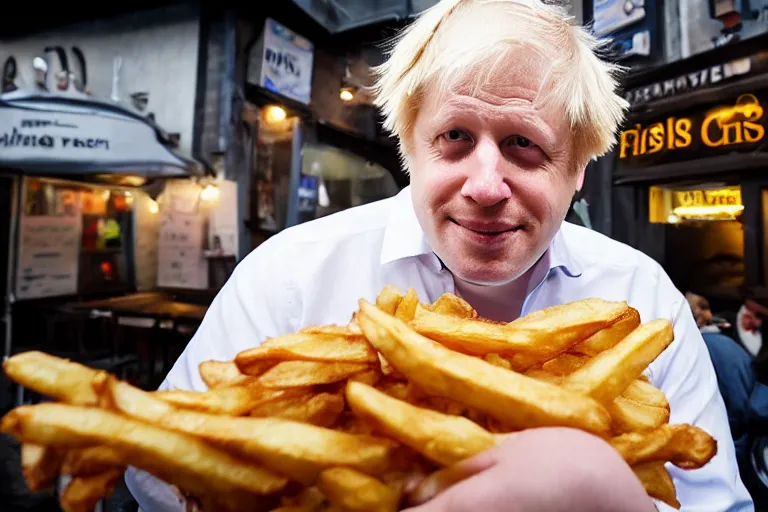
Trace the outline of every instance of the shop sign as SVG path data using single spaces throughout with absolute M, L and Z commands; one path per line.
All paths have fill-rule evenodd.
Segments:
M 664 120 L 645 125 L 639 124 L 620 133 L 618 153 L 620 160 L 631 161 L 643 160 L 645 164 L 656 163 L 660 160 L 699 158 L 722 152 L 762 150 L 766 132 L 766 118 L 764 105 L 755 94 L 742 94 L 731 104 L 719 105 L 699 113 L 689 115 L 670 116 Z
M 675 192 L 675 201 L 677 206 L 690 207 L 738 206 L 742 205 L 740 189 L 717 189 L 715 190 L 688 190 Z
M 273 92 L 306 104 L 310 102 L 313 61 L 313 46 L 311 42 L 282 25 L 271 19 L 267 18 L 263 38 L 259 85 Z
M 683 93 L 691 92 L 696 90 L 718 85 L 724 82 L 749 74 L 753 67 L 751 58 L 743 58 L 724 63 L 720 63 L 689 73 L 643 86 L 629 91 L 625 93 L 625 99 L 634 107 L 651 101 L 674 96 Z

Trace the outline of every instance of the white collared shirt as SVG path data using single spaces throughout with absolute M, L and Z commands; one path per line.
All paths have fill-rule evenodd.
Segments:
M 209 360 L 230 361 L 240 351 L 257 345 L 263 340 L 315 324 L 347 324 L 362 297 L 372 302 L 385 284 L 416 289 L 421 301 L 434 302 L 442 293 L 455 291 L 453 278 L 430 249 L 414 213 L 409 186 L 395 197 L 345 211 L 283 231 L 256 249 L 236 267 L 234 274 L 215 299 L 197 333 L 166 378 L 162 388 L 206 390 L 197 370 L 200 363 Z M 613 301 L 626 301 L 639 311 L 643 322 L 663 317 L 674 323 L 675 341 L 649 368 L 648 376 L 667 396 L 671 406 L 671 423 L 689 423 L 704 429 L 718 440 L 718 454 L 702 470 L 686 471 L 670 466 L 683 511 L 747 511 L 755 509 L 739 476 L 728 421 L 711 360 L 686 300 L 657 263 L 644 254 L 589 229 L 565 223 L 537 266 L 521 314 L 580 299 L 595 297 Z M 145 474 L 132 471 L 127 476 L 129 486 L 145 512 L 178 509 L 178 500 Z M 661 510 L 673 510 L 663 504 L 657 504 Z

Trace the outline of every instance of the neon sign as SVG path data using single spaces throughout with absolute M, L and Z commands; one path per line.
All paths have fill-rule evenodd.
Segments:
M 634 128 L 621 132 L 618 158 L 624 159 L 664 152 L 671 152 L 701 144 L 711 148 L 715 148 L 758 143 L 765 137 L 765 127 L 762 123 L 764 109 L 754 94 L 745 94 L 738 97 L 734 105 L 716 107 L 706 112 L 699 122 L 689 117 L 668 117 L 665 121 L 643 126 L 637 123 Z

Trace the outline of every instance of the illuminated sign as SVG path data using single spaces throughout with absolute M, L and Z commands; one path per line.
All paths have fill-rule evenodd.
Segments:
M 621 160 L 647 156 L 657 154 L 667 154 L 688 148 L 720 148 L 737 151 L 741 146 L 748 148 L 762 141 L 766 131 L 763 107 L 756 96 L 752 94 L 745 94 L 738 97 L 734 104 L 725 106 L 718 106 L 705 112 L 703 116 L 670 116 L 666 120 L 647 125 L 636 124 L 634 128 L 626 130 L 621 133 L 619 144 L 619 156 Z M 699 157 L 707 155 L 702 153 Z
M 731 189 L 703 190 L 695 190 L 675 191 L 675 201 L 677 205 L 684 207 L 723 206 L 733 206 L 742 205 L 741 196 L 741 192 L 739 188 Z

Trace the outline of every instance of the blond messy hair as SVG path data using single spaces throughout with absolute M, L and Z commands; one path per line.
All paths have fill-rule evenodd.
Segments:
M 433 84 L 444 92 L 459 84 L 480 87 L 497 64 L 508 58 L 514 48 L 527 47 L 553 60 L 536 100 L 543 105 L 550 102 L 564 111 L 572 130 L 574 146 L 574 165 L 585 166 L 589 160 L 606 154 L 615 142 L 617 129 L 629 104 L 616 93 L 618 67 L 601 60 L 597 55 L 605 46 L 581 27 L 560 7 L 543 3 L 539 0 L 443 0 L 422 14 L 391 43 L 386 62 L 375 68 L 376 82 L 374 86 L 375 102 L 384 115 L 384 127 L 398 137 L 401 156 L 407 168 L 411 132 L 426 91 Z

